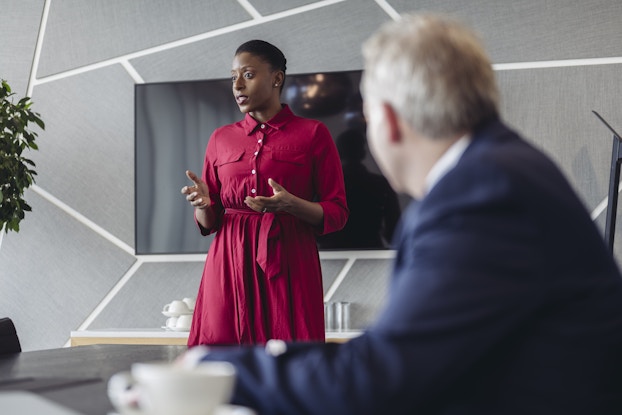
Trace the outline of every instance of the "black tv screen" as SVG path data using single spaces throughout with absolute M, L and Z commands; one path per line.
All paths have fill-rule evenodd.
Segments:
M 136 84 L 135 90 L 135 254 L 205 254 L 214 236 L 201 236 L 194 221 L 192 208 L 179 191 L 183 186 L 190 184 L 184 173 L 189 169 L 200 175 L 208 138 L 217 127 L 242 120 L 243 116 L 233 98 L 231 80 L 227 79 Z M 361 71 L 345 71 L 320 73 L 287 75 L 281 98 L 297 115 L 322 121 L 327 126 L 336 142 L 343 165 L 350 216 L 345 228 L 339 232 L 318 238 L 319 250 L 389 249 L 391 234 L 400 211 L 408 201 L 407 197 L 397 195 L 391 190 L 368 151 L 365 141 L 365 122 L 359 90 Z

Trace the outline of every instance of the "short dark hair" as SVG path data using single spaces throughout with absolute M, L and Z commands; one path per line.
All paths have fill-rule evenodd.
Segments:
M 266 41 L 260 40 L 251 40 L 244 43 L 238 47 L 235 53 L 236 56 L 241 53 L 247 52 L 260 58 L 271 65 L 272 70 L 286 72 L 286 58 L 280 49 Z

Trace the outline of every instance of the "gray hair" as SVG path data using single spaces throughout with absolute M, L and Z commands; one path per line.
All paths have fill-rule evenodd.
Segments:
M 428 14 L 404 15 L 400 20 L 385 24 L 363 44 L 365 67 L 362 85 L 363 94 L 389 103 L 410 126 L 420 133 L 430 138 L 441 138 L 471 130 L 481 121 L 498 115 L 499 94 L 492 65 L 479 39 L 474 32 L 451 18 Z

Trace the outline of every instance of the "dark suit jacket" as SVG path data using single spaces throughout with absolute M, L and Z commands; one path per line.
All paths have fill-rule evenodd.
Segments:
M 262 348 L 215 350 L 205 359 L 231 361 L 236 365 L 239 377 L 233 401 L 259 409 L 260 414 L 432 414 L 436 415 L 577 414 L 622 414 L 622 281 L 618 270 L 601 237 L 580 200 L 552 162 L 496 119 L 475 130 L 471 143 L 456 166 L 441 179 L 425 198 L 404 213 L 397 240 L 397 253 L 386 307 L 372 326 L 362 336 L 343 344 L 291 344 L 285 354 L 271 357 Z

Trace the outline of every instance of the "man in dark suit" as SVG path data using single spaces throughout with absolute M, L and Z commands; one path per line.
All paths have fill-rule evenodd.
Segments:
M 384 26 L 364 44 L 365 69 L 362 83 L 370 149 L 393 187 L 420 200 L 405 211 L 395 238 L 397 250 L 387 304 L 376 322 L 360 336 L 344 344 L 287 344 L 272 340 L 265 348 L 209 349 L 206 356 L 198 349 L 187 354 L 207 360 L 225 360 L 234 363 L 239 375 L 232 402 L 256 408 L 260 414 L 432 414 L 436 415 L 579 414 L 622 414 L 622 278 L 600 235 L 584 207 L 558 169 L 548 158 L 501 122 L 498 112 L 498 94 L 492 66 L 475 34 L 448 18 L 415 14 Z

